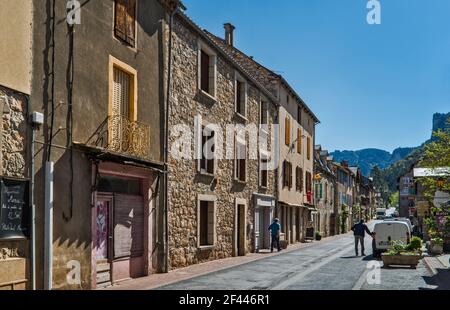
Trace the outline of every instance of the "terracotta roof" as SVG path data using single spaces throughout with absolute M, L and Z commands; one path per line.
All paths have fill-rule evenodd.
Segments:
M 312 116 L 316 123 L 320 122 L 312 111 L 283 77 L 282 75 L 276 73 L 260 64 L 251 57 L 247 55 L 235 47 L 227 44 L 225 40 L 216 36 L 205 29 L 204 31 L 208 37 L 231 57 L 237 61 L 241 66 L 257 80 L 269 91 L 275 96 L 277 96 L 276 86 L 279 83 L 283 84 L 296 98 L 307 111 Z

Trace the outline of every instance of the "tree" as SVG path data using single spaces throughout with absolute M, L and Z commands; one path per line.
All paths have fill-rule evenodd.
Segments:
M 433 141 L 426 145 L 425 144 L 423 158 L 419 163 L 421 167 L 434 169 L 439 168 L 450 168 L 450 130 L 448 127 L 444 130 L 439 130 L 433 134 Z M 431 210 L 430 218 L 427 219 L 427 224 L 430 233 L 435 237 L 450 237 L 450 206 L 448 202 L 446 205 L 434 206 Z M 425 177 L 420 179 L 419 181 L 424 188 L 424 196 L 431 202 L 433 202 L 436 192 L 438 191 L 450 193 L 450 172 L 448 171 L 439 171 L 444 175 L 436 177 Z M 450 126 L 450 118 L 446 121 Z

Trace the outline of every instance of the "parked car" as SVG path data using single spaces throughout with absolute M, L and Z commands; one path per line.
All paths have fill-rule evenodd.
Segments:
M 374 234 L 373 255 L 377 258 L 381 253 L 390 249 L 394 241 L 401 241 L 407 244 L 411 243 L 410 242 L 411 232 L 409 225 L 405 222 L 399 221 L 385 221 L 378 223 L 376 223 L 373 230 Z

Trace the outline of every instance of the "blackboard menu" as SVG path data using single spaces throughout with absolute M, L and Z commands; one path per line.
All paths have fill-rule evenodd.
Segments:
M 29 237 L 30 215 L 28 203 L 28 181 L 22 181 L 5 179 L 1 179 L 0 183 L 1 187 L 0 202 L 1 209 L 0 210 L 0 239 L 25 239 Z

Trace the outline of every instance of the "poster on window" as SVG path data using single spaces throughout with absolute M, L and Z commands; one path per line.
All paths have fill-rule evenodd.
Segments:
M 96 225 L 97 232 L 96 243 L 96 257 L 98 260 L 107 259 L 108 257 L 108 226 L 109 212 L 108 207 L 109 205 L 107 201 L 98 201 L 96 206 L 97 210 Z

